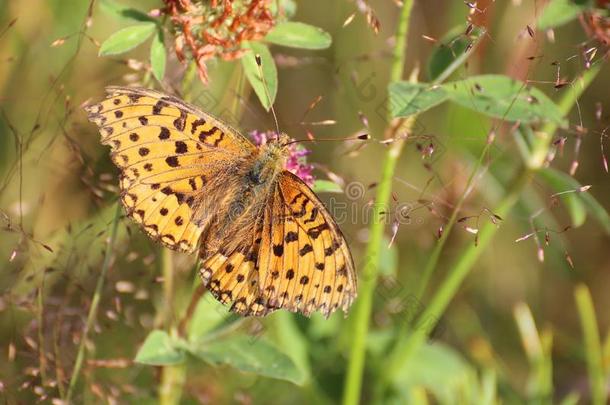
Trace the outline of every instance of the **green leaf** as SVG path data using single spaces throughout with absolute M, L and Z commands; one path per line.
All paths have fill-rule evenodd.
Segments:
M 241 335 L 190 346 L 190 352 L 195 356 L 212 365 L 228 365 L 244 372 L 250 372 L 267 377 L 289 381 L 298 384 L 303 384 L 304 376 L 299 369 L 288 356 L 278 350 L 270 344 L 254 336 L 245 336 Z
M 337 183 L 327 180 L 319 179 L 321 180 L 315 180 L 312 190 L 317 193 L 327 192 L 328 193 L 343 193 L 342 189 Z
M 115 55 L 124 53 L 138 46 L 149 38 L 155 30 L 157 24 L 151 23 L 145 23 L 147 24 L 134 25 L 120 30 L 111 35 L 107 40 L 103 42 L 100 48 L 99 56 Z
M 441 86 L 434 86 L 424 83 L 413 83 L 404 81 L 389 84 L 389 94 L 392 113 L 393 117 L 408 117 L 408 116 L 421 113 L 449 99 L 447 93 Z
M 189 341 L 193 342 L 198 340 L 224 322 L 230 315 L 226 307 L 219 302 L 208 295 L 204 295 L 198 302 L 189 325 L 188 335 Z
M 591 7 L 591 1 L 585 0 L 551 0 L 544 8 L 538 19 L 537 25 L 538 29 L 543 30 L 560 26 L 565 24 L 577 18 L 582 12 Z
M 139 363 L 151 365 L 172 365 L 182 363 L 185 359 L 185 354 L 178 342 L 173 340 L 165 331 L 159 330 L 153 330 L 147 337 L 145 341 L 138 351 L 135 361 Z
M 264 108 L 268 111 L 273 104 L 277 93 L 278 82 L 276 65 L 272 56 L 267 46 L 259 42 L 243 42 L 242 49 L 250 50 L 241 59 L 246 76 L 249 82 L 255 91 Z M 264 84 L 260 76 L 260 70 L 256 62 L 255 55 L 259 54 L 261 58 L 262 71 L 264 78 Z M 267 87 L 269 94 L 265 91 L 265 82 Z
M 480 39 L 484 37 L 485 29 L 478 27 L 473 27 L 469 36 L 464 35 L 464 27 L 461 25 L 451 30 L 440 40 L 440 44 L 434 50 L 428 62 L 428 76 L 431 82 L 442 82 L 454 72 L 472 53 L 480 42 Z
M 327 49 L 331 44 L 332 40 L 331 35 L 319 28 L 314 26 L 298 22 L 283 22 L 278 24 L 265 36 L 265 40 L 274 44 L 289 47 L 307 49 Z
M 130 7 L 125 6 L 124 4 L 118 3 L 112 0 L 102 0 L 100 3 L 100 9 L 106 13 L 120 20 L 130 21 L 149 22 L 155 22 L 155 19 L 151 17 L 144 12 Z
M 164 45 L 164 36 L 163 32 L 160 28 L 154 36 L 151 44 L 150 55 L 150 60 L 152 71 L 154 75 L 158 81 L 162 81 L 165 74 L 167 54 L 166 53 L 166 49 Z
M 437 398 L 440 403 L 453 403 L 458 392 L 463 392 L 469 384 L 473 371 L 467 362 L 456 352 L 448 346 L 438 343 L 434 343 L 427 345 L 422 345 L 408 363 L 404 364 L 394 379 L 394 384 L 400 389 L 415 386 L 425 386 Z
M 520 121 L 524 123 L 532 123 L 544 121 L 550 121 L 562 126 L 565 121 L 559 107 L 542 92 L 534 87 L 530 88 L 524 83 L 504 75 L 481 75 L 443 85 L 443 89 L 448 93 L 451 100 L 465 107 L 489 116 L 510 121 Z
M 303 331 L 299 328 L 296 317 L 287 311 L 277 311 L 273 316 L 276 339 L 280 347 L 292 360 L 302 373 L 303 377 L 303 381 L 309 380 L 312 373 L 309 359 L 309 355 L 311 351 L 307 338 Z
M 606 233 L 610 235 L 610 216 L 602 204 L 601 205 L 589 191 L 585 192 L 575 193 L 570 193 L 578 199 L 582 201 L 588 213 L 597 220 L 599 224 L 603 227 Z M 572 177 L 564 173 L 551 168 L 541 170 L 539 173 L 552 188 L 554 184 L 562 184 L 562 189 L 561 191 L 578 189 L 583 186 Z
M 340 333 L 340 329 L 342 325 L 342 316 L 334 316 L 339 314 L 339 310 L 327 319 L 319 312 L 314 312 L 310 317 L 308 324 L 308 330 L 307 334 L 312 340 L 336 337 Z

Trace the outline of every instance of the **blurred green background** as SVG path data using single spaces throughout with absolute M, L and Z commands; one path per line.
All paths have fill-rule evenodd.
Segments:
M 81 105 L 101 99 L 105 85 L 154 84 L 148 68 L 148 42 L 125 55 L 98 57 L 98 44 L 132 22 L 113 13 L 110 4 L 122 4 L 145 12 L 162 6 L 159 1 L 0 0 L 0 331 L 0 397 L 10 404 L 65 399 L 85 324 L 106 251 L 117 200 L 117 173 Z M 444 313 L 435 314 L 442 324 L 402 368 L 380 401 L 396 403 L 590 403 L 592 399 L 588 352 L 575 299 L 575 286 L 586 285 L 592 296 L 599 332 L 601 375 L 607 392 L 610 363 L 610 220 L 610 178 L 602 163 L 602 132 L 609 124 L 610 76 L 605 65 L 568 115 L 570 126 L 554 134 L 564 146 L 550 165 L 567 176 L 575 158 L 580 164 L 573 176 L 599 204 L 595 213 L 574 193 L 552 199 L 554 193 L 571 190 L 565 181 L 554 187 L 541 175 L 524 188 L 515 209 L 499 223 L 498 231 Z M 284 376 L 268 372 L 269 363 L 250 369 L 225 361 L 188 355 L 184 363 L 163 368 L 132 362 L 150 330 L 167 328 L 168 319 L 181 319 L 199 282 L 193 257 L 168 253 L 148 240 L 130 220 L 122 218 L 110 257 L 96 319 L 85 345 L 86 356 L 72 398 L 75 403 L 173 403 L 157 391 L 173 381 L 183 403 L 340 403 L 352 340 L 352 315 L 333 314 L 328 321 L 316 313 L 311 319 L 281 311 L 260 320 L 237 320 L 204 295 L 186 333 L 207 344 L 230 342 L 236 336 L 252 335 L 290 363 Z M 459 216 L 481 216 L 477 221 L 488 222 L 488 213 L 504 195 L 521 159 L 511 124 L 454 104 L 445 103 L 418 116 L 393 177 L 391 211 L 402 204 L 413 209 L 397 230 L 389 220 L 381 252 L 380 275 L 369 328 L 361 403 L 373 401 L 376 384 L 409 311 L 419 312 L 450 271 L 453 259 L 476 242 L 466 227 L 478 228 L 475 218 L 457 223 L 441 255 L 440 266 L 423 298 L 413 295 L 441 228 L 462 193 L 493 126 L 497 136 Z M 275 106 L 282 130 L 300 140 L 310 131 L 320 138 L 338 138 L 366 132 L 381 141 L 386 125 L 387 85 L 399 5 L 391 1 L 297 1 L 293 20 L 321 27 L 333 37 L 330 48 L 314 51 L 271 46 L 278 70 L 278 91 Z M 431 56 L 443 48 L 438 42 L 450 31 L 464 33 L 470 20 L 487 31 L 477 48 L 449 80 L 494 72 L 526 81 L 556 101 L 573 86 L 556 89 L 557 77 L 572 82 L 584 71 L 582 51 L 596 46 L 599 60 L 609 49 L 587 35 L 578 19 L 554 29 L 552 35 L 535 27 L 546 1 L 478 1 L 476 13 L 464 1 L 415 1 L 409 31 L 405 79 L 415 70 L 420 81 L 430 81 L 427 69 Z M 244 81 L 240 61 L 209 61 L 210 84 L 207 88 L 169 51 L 163 89 L 183 89 L 203 108 L 217 114 L 238 111 L 242 131 L 273 129 L 273 120 Z M 354 201 L 344 194 L 320 193 L 322 200 L 346 202 L 359 213 L 365 212 L 374 195 L 387 145 L 373 141 L 359 147 L 341 142 L 309 144 L 317 178 L 335 180 L 343 189 L 353 182 L 363 185 L 364 195 Z M 358 270 L 364 262 L 369 224 L 359 216 L 341 224 L 352 250 Z M 540 263 L 534 238 L 515 243 L 533 228 L 550 229 L 548 247 L 539 233 L 546 257 Z M 379 20 L 378 35 L 367 22 L 367 4 Z M 174 269 L 170 287 L 161 267 Z M 335 125 L 302 124 L 334 119 Z M 310 112 L 307 107 L 320 95 L 322 101 Z M 431 144 L 435 147 L 430 157 L 420 149 Z M 173 46 L 169 32 L 166 47 Z

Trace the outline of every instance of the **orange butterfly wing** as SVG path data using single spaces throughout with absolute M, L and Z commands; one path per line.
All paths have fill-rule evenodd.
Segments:
M 266 305 L 271 308 L 286 308 L 294 312 L 299 311 L 306 315 L 314 311 L 320 311 L 327 316 L 338 308 L 346 312 L 356 297 L 356 278 L 353 260 L 346 241 L 335 221 L 313 191 L 300 178 L 285 170 L 280 176 L 270 209 L 267 211 L 259 255 L 259 274 L 261 294 Z
M 253 224 L 252 239 L 245 241 L 231 252 L 219 251 L 204 261 L 201 271 L 204 282 L 216 297 L 225 304 L 231 304 L 231 310 L 244 315 L 265 315 L 277 309 L 284 308 L 294 312 L 299 311 L 308 316 L 314 311 L 321 311 L 326 317 L 339 308 L 346 312 L 356 297 L 356 278 L 353 261 L 345 239 L 332 217 L 312 190 L 300 178 L 285 170 L 280 176 L 264 210 L 262 225 L 259 217 Z
M 169 248 L 190 252 L 194 251 L 205 224 L 205 218 L 193 219 L 197 203 L 203 193 L 211 191 L 205 186 L 238 156 L 248 155 L 256 148 L 235 130 L 212 116 L 176 98 L 152 90 L 135 88 L 107 87 L 108 98 L 98 104 L 88 106 L 89 119 L 99 126 L 103 144 L 111 145 L 111 159 L 121 171 L 121 200 L 129 216 L 139 223 L 152 239 L 160 241 Z

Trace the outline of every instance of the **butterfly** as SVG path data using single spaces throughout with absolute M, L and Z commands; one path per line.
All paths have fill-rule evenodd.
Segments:
M 111 146 L 111 160 L 120 170 L 120 199 L 128 215 L 153 239 L 171 249 L 191 253 L 198 251 L 201 262 L 200 274 L 204 284 L 214 297 L 240 315 L 262 316 L 281 308 L 307 315 L 317 310 L 327 316 L 339 308 L 346 313 L 356 296 L 357 281 L 353 260 L 347 242 L 333 218 L 314 192 L 298 177 L 284 168 L 291 139 L 284 133 L 265 145 L 257 146 L 235 129 L 209 114 L 173 96 L 146 88 L 107 87 L 107 98 L 99 103 L 87 106 L 88 119 L 99 126 L 102 144 Z

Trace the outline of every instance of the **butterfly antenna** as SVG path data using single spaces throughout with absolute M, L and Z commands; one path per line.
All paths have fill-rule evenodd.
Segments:
M 331 139 L 333 138 L 320 138 L 308 139 L 294 140 L 287 143 L 286 145 L 288 145 L 296 143 L 311 142 L 326 141 L 357 141 L 355 140 L 363 141 L 370 140 L 370 135 L 368 134 L 362 134 L 353 137 L 337 138 Z
M 270 95 L 270 93 L 263 73 L 262 66 L 262 60 L 260 55 L 256 53 L 255 58 L 256 62 L 261 80 L 262 81 L 266 96 L 270 106 L 270 108 L 275 122 L 276 130 L 279 137 L 280 131 L 279 126 L 277 118 Z

